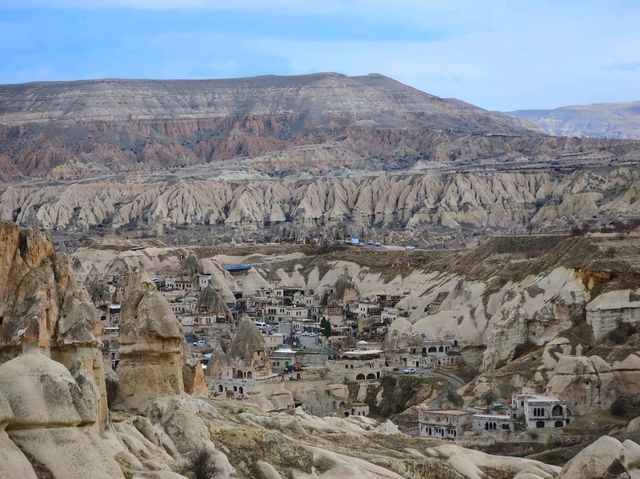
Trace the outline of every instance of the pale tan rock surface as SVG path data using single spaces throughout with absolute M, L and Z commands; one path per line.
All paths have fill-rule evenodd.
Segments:
M 157 290 L 155 285 L 146 273 L 136 270 L 129 275 L 129 282 L 126 289 L 127 295 L 122 305 L 119 336 L 121 360 L 119 367 L 119 388 L 116 403 L 117 407 L 141 412 L 157 397 L 182 394 L 184 390 L 182 370 L 182 351 L 184 339 L 181 326 L 166 300 Z
M 596 339 L 601 339 L 609 333 L 615 330 L 623 323 L 632 324 L 636 324 L 640 323 L 640 300 L 631 300 L 632 296 L 636 298 L 640 296 L 640 290 L 634 291 L 627 289 L 610 291 L 600 295 L 588 304 L 586 310 L 586 318 L 588 323 L 592 326 Z
M 625 454 L 629 449 L 629 452 L 636 453 L 636 445 L 630 441 L 624 444 L 620 443 L 617 439 L 607 436 L 603 436 L 592 444 L 584 449 L 564 466 L 557 479 L 572 479 L 576 478 L 587 479 L 600 479 L 604 477 L 629 478 L 631 473 L 637 473 L 637 462 L 630 470 Z
M 196 397 L 208 397 L 208 391 L 205 379 L 205 373 L 199 360 L 195 359 L 190 360 L 186 358 L 183 365 L 183 375 L 184 389 L 186 393 Z
M 634 206 L 640 186 L 638 169 L 620 167 L 602 175 L 586 170 L 562 177 L 548 172 L 533 173 L 498 171 L 489 176 L 482 172 L 457 173 L 417 172 L 406 174 L 357 175 L 333 178 L 317 177 L 308 179 L 289 177 L 276 180 L 256 178 L 240 183 L 208 178 L 182 179 L 175 181 L 150 179 L 146 181 L 127 182 L 116 178 L 110 183 L 69 183 L 47 186 L 11 186 L 0 192 L 0 219 L 47 229 L 82 231 L 107 225 L 113 228 L 132 225 L 142 228 L 184 225 L 217 225 L 233 232 L 237 228 L 264 228 L 265 223 L 284 226 L 289 222 L 300 230 L 337 226 L 346 220 L 360 227 L 420 229 L 424 227 L 443 227 L 455 233 L 463 226 L 482 232 L 526 233 L 529 224 L 547 231 L 566 230 L 597 215 L 612 217 L 634 217 L 638 214 Z

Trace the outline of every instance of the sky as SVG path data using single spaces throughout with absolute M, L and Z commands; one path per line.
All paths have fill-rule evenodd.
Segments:
M 640 100 L 640 0 L 168 0 L 0 0 L 0 83 L 101 78 L 223 78 L 270 74 L 286 75 L 330 71 L 353 75 L 381 73 L 438 96 L 458 98 L 488 109 L 504 111 L 529 108 L 551 108 L 571 104 Z

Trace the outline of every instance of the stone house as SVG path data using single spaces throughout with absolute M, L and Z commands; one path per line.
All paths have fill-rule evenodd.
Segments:
M 432 410 L 420 407 L 418 413 L 419 432 L 420 436 L 453 439 L 462 436 L 472 421 L 472 413 L 467 411 L 454 409 L 446 410 Z
M 377 380 L 381 379 L 385 368 L 385 361 L 382 350 L 353 350 L 343 352 L 338 359 L 328 360 L 325 364 L 325 376 L 337 380 L 345 380 L 355 382 L 369 380 Z
M 329 320 L 333 328 L 345 325 L 345 320 L 342 305 L 335 303 L 331 303 L 324 307 L 323 315 L 325 319 Z
M 561 428 L 569 424 L 571 420 L 571 415 L 569 409 L 564 401 L 554 398 L 536 395 L 521 394 L 512 396 L 512 407 L 514 419 L 519 420 L 524 420 L 526 428 L 530 430 L 553 428 Z
M 503 432 L 514 432 L 514 420 L 511 416 L 507 415 L 481 414 L 474 414 L 472 420 L 472 429 L 483 434 L 491 434 Z

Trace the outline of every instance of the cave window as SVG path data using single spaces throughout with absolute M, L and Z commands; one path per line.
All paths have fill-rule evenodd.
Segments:
M 564 425 L 562 421 L 556 421 L 554 425 L 554 427 L 560 427 L 560 429 Z

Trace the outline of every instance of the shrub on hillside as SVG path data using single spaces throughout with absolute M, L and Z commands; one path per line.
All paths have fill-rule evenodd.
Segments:
M 218 472 L 218 468 L 215 463 L 213 456 L 210 450 L 204 447 L 202 447 L 193 451 L 190 455 L 187 462 L 187 469 L 193 475 L 193 479 L 212 479 Z
M 629 409 L 629 405 L 627 399 L 622 397 L 618 397 L 611 405 L 610 408 L 610 412 L 612 416 L 617 417 L 624 417 L 628 413 Z

